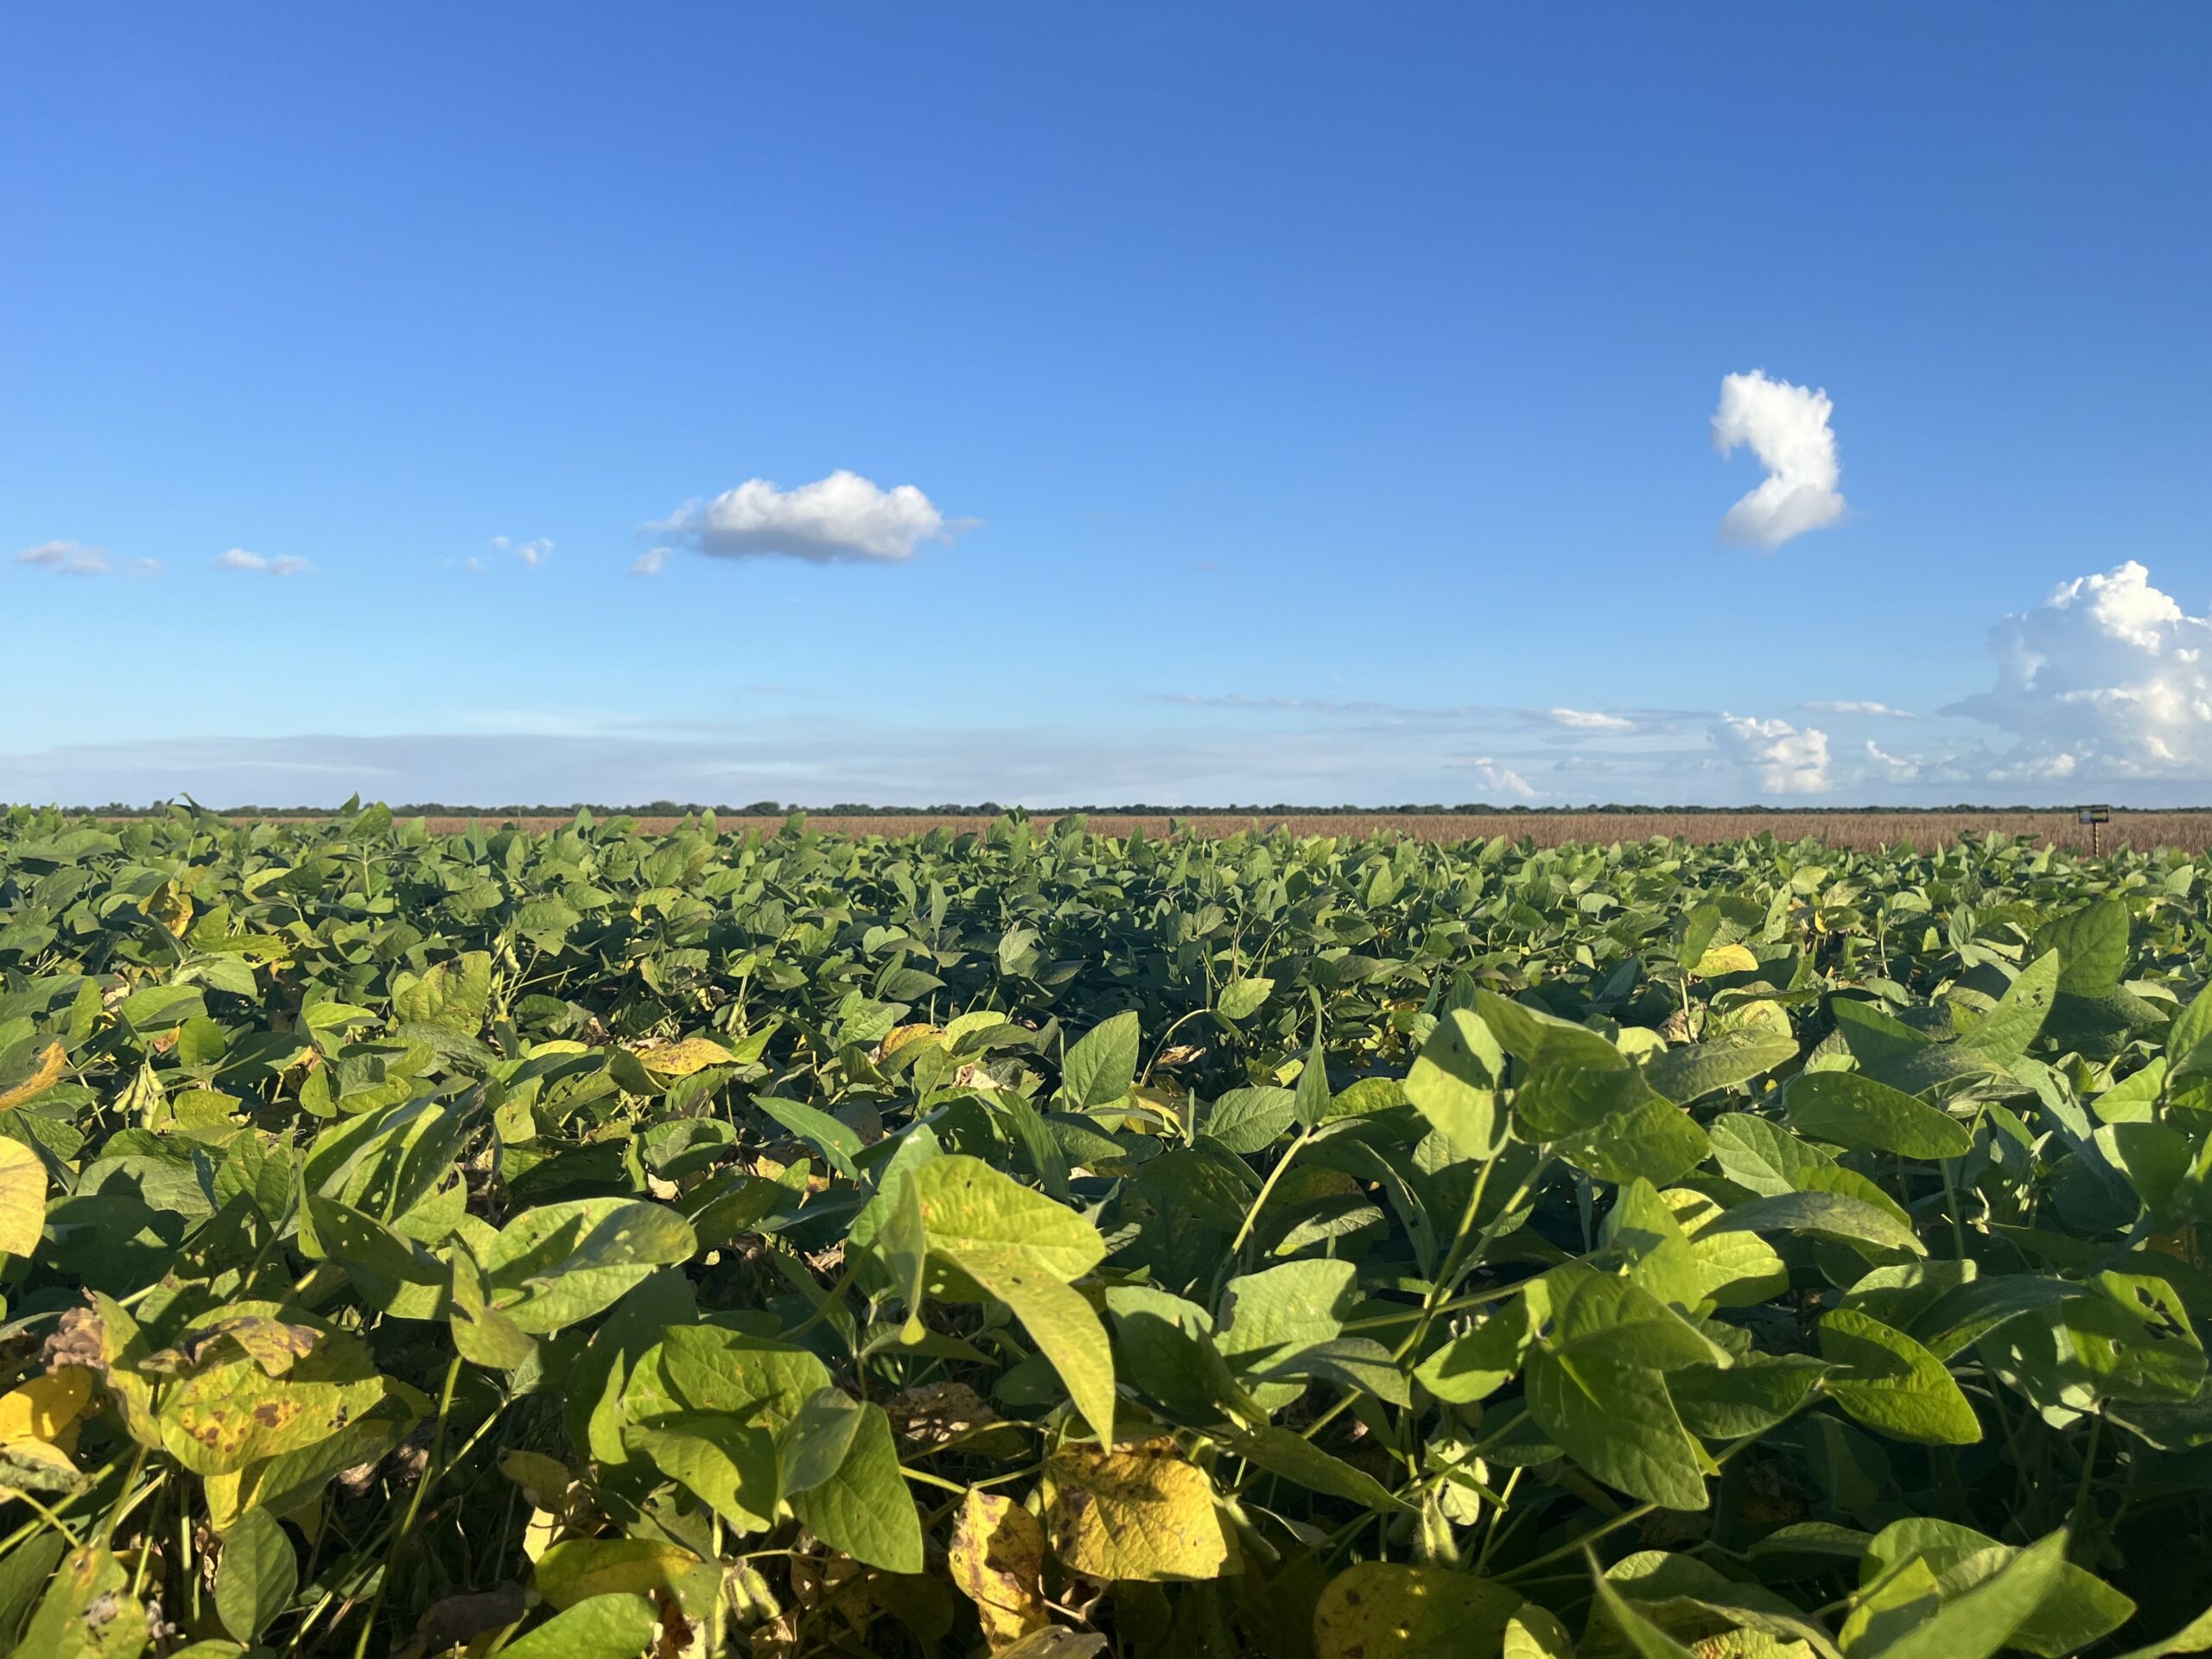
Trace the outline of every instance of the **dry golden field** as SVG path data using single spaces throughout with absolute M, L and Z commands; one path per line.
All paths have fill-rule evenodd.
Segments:
M 1259 816 L 1210 813 L 1181 819 L 1196 833 L 1216 836 L 1281 824 L 1300 835 L 1363 836 L 1383 830 L 1441 842 L 1503 835 L 1532 838 L 1538 846 L 1621 841 L 1661 836 L 1701 842 L 1723 842 L 1770 832 L 1787 840 L 1816 836 L 1844 849 L 1869 849 L 1906 844 L 1925 849 L 1969 834 L 2024 835 L 2087 850 L 2090 835 L 2070 811 L 1912 813 L 1747 810 L 1679 813 L 1334 814 Z M 2195 855 L 2212 848 L 2212 813 L 2116 810 L 2099 834 L 2103 849 L 2170 846 Z M 809 826 L 823 832 L 893 836 L 921 833 L 943 823 L 959 830 L 982 830 L 994 820 L 986 817 L 914 815 L 849 817 L 813 814 Z M 1169 832 L 1169 817 L 1096 814 L 1088 821 L 1093 832 L 1122 836 L 1139 824 L 1152 837 Z M 475 821 L 485 825 L 517 822 L 535 830 L 569 823 L 567 817 L 513 818 L 487 812 Z M 782 819 L 724 815 L 717 819 L 724 830 L 755 824 L 772 830 Z M 429 819 L 432 830 L 448 834 L 466 826 L 465 817 Z M 639 821 L 649 832 L 671 828 L 677 819 L 646 817 Z

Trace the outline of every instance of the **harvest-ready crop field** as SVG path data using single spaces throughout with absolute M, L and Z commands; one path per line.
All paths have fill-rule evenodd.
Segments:
M 442 835 L 374 808 L 328 822 L 242 826 L 189 811 L 119 825 L 16 809 L 0 817 L 0 1644 L 45 1659 L 148 1653 L 887 1656 L 1893 1659 L 2194 1652 L 2212 1647 L 2212 1411 L 2201 1227 L 2212 1221 L 2212 865 L 2177 852 L 2085 857 L 2000 836 L 1888 854 L 1778 840 L 1565 846 L 1344 836 L 1108 837 L 1074 820 L 885 839 L 693 821 L 648 836 L 630 820 Z
M 1668 837 L 1703 844 L 1746 839 L 1767 833 L 1790 842 L 1811 837 L 1859 852 L 1905 847 L 1924 851 L 1993 834 L 2087 851 L 2092 835 L 2073 811 L 1981 810 L 1893 812 L 1844 810 L 1812 812 L 1749 809 L 1741 810 L 1311 813 L 1091 814 L 1090 826 L 1098 833 L 1123 837 L 1139 830 L 1153 838 L 1179 831 L 1216 836 L 1284 829 L 1297 836 L 1405 836 L 1425 841 L 1456 842 L 1502 836 L 1541 847 Z M 2098 834 L 2103 849 L 2212 851 L 2212 812 L 2116 810 Z M 820 831 L 859 836 L 919 836 L 941 826 L 962 833 L 988 831 L 994 817 L 918 813 L 840 817 L 832 812 L 813 814 L 810 822 Z M 567 816 L 504 819 L 486 814 L 480 823 L 512 822 L 538 831 L 561 827 Z M 782 820 L 723 816 L 724 829 L 757 827 L 772 834 Z M 473 822 L 467 817 L 432 817 L 429 827 L 439 833 L 458 833 Z M 677 827 L 677 817 L 640 818 L 640 828 L 657 834 Z

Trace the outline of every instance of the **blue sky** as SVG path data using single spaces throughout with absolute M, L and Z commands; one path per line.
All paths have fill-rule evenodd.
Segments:
M 1344 801 L 2204 801 L 2212 796 L 2211 547 L 2206 531 L 2212 120 L 2201 93 L 2212 10 L 1955 6 L 946 8 L 479 5 L 8 8 L 0 21 L 0 602 L 12 695 L 0 733 L 0 799 L 403 800 Z M 1796 505 L 1729 520 L 1779 542 L 1722 538 L 1732 508 L 1761 484 L 1764 441 Z M 1752 443 L 1716 453 L 1724 377 L 1763 372 L 1738 404 Z

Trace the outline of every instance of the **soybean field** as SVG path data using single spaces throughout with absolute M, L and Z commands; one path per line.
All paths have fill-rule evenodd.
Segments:
M 539 829 L 441 825 L 357 805 L 328 820 L 242 823 L 185 807 L 124 823 L 20 807 L 0 811 L 0 1644 L 48 1659 L 296 1655 L 947 1659 L 1922 1659 L 2212 1650 L 2212 861 L 2133 846 L 2094 858 L 2033 836 L 1968 835 L 1916 850 L 1775 837 L 1571 842 L 1252 830 L 1202 836 L 1015 817 L 899 835 L 589 816 Z

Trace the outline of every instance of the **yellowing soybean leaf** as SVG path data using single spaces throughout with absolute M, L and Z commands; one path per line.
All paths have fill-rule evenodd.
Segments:
M 25 1257 L 35 1251 L 44 1230 L 47 1205 L 48 1179 L 44 1165 L 36 1154 L 14 1139 L 0 1137 L 0 1252 Z
M 222 1360 L 172 1381 L 162 1389 L 156 1422 L 163 1447 L 185 1467 L 201 1475 L 232 1474 L 260 1460 L 318 1444 L 374 1408 L 385 1397 L 385 1385 L 361 1342 L 343 1333 L 330 1332 L 282 1377 L 271 1377 L 250 1356 Z
M 1691 969 L 1692 977 L 1710 978 L 1735 973 L 1756 971 L 1759 965 L 1757 957 L 1745 946 L 1740 944 L 1729 944 L 1708 947 Z
M 1086 1446 L 1069 1447 L 1048 1460 L 1042 1480 L 1046 1527 L 1055 1555 L 1069 1569 L 1098 1580 L 1173 1580 L 1216 1579 L 1237 1570 L 1238 1554 L 1205 1474 L 1166 1444 L 1105 1451 Z
M 92 1396 L 93 1375 L 84 1367 L 70 1365 L 35 1376 L 0 1398 L 0 1442 L 26 1438 L 57 1443 L 83 1413 Z
M 736 1058 L 727 1047 L 712 1039 L 696 1036 L 652 1045 L 642 1045 L 631 1052 L 652 1077 L 671 1081 L 691 1075 L 709 1066 L 733 1065 Z
M 419 976 L 402 972 L 391 982 L 394 1016 L 400 1021 L 440 1025 L 473 1036 L 481 1030 L 492 995 L 492 959 L 488 952 L 477 950 L 433 965 Z
M 29 1074 L 0 1090 L 0 1111 L 23 1104 L 59 1082 L 67 1068 L 67 1056 L 63 1045 L 55 1040 L 41 1052 L 32 1070 Z
M 1049 1624 L 1040 1583 L 1045 1541 L 1040 1522 L 1013 1498 L 971 1489 L 967 1494 L 954 1528 L 948 1552 L 948 1567 L 955 1586 L 976 1605 L 989 1649 L 995 1654 Z
M 979 1248 L 1010 1247 L 1020 1249 L 1052 1276 L 1065 1282 L 1086 1274 L 1103 1258 L 1106 1248 L 1096 1228 L 1083 1217 L 978 1159 L 957 1154 L 928 1160 L 906 1174 L 920 1204 L 931 1252 L 960 1252 Z
M 546 1603 L 563 1611 L 604 1596 L 642 1596 L 656 1591 L 674 1593 L 678 1581 L 700 1565 L 700 1558 L 674 1544 L 647 1538 L 569 1539 L 556 1544 L 537 1562 L 535 1585 Z
M 1467 1573 L 1438 1567 L 1370 1561 L 1351 1566 L 1330 1580 L 1315 1605 L 1313 1625 L 1315 1659 L 1408 1659 L 1415 1654 L 1495 1655 L 1501 1650 L 1510 1618 L 1524 1605 L 1521 1595 L 1505 1586 Z

